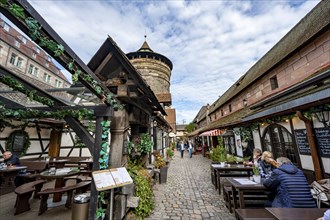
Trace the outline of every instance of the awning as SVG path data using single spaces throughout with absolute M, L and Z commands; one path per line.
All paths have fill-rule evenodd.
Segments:
M 199 135 L 200 136 L 220 136 L 223 132 L 222 130 L 218 129 L 213 129 L 215 130 L 206 131 Z

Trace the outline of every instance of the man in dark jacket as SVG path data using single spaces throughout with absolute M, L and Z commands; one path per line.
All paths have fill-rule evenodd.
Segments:
M 20 165 L 20 161 L 18 157 L 10 152 L 11 151 L 5 151 L 3 154 L 4 162 L 6 165 L 11 166 L 18 166 Z
M 289 159 L 284 157 L 281 157 L 276 160 L 279 165 L 278 169 L 274 169 L 270 177 L 263 182 L 264 186 L 272 190 L 276 191 L 276 195 L 272 203 L 272 207 L 281 208 L 316 208 L 316 203 L 311 194 L 309 186 L 305 176 L 304 176 L 303 172 L 294 165 L 293 165 Z

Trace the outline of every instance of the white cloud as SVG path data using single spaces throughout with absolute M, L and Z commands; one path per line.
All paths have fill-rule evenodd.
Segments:
M 177 113 L 177 122 L 181 124 L 184 119 L 188 123 L 196 116 L 202 105 L 211 104 L 221 95 L 269 50 L 320 1 L 187 1 L 180 0 L 173 1 L 79 1 L 31 0 L 30 2 L 33 6 L 76 53 L 87 64 L 109 34 L 125 53 L 136 51 L 142 44 L 146 30 L 148 43 L 153 50 L 168 57 L 173 63 L 171 82 L 172 103 Z

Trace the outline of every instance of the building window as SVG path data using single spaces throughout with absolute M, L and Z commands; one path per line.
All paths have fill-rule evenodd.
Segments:
M 278 83 L 277 78 L 278 77 L 274 76 L 270 78 L 271 89 L 273 90 L 277 88 L 278 88 Z
M 268 126 L 265 130 L 263 135 L 262 140 L 263 151 L 267 150 L 273 153 L 274 158 L 282 157 L 286 157 L 290 159 L 292 163 L 300 167 L 299 155 L 298 150 L 295 145 L 293 140 L 293 135 L 284 127 L 278 124 L 273 124 Z
M 232 107 L 230 103 L 229 106 L 229 112 L 232 112 Z
M 18 68 L 21 68 L 23 60 L 22 58 L 18 57 L 18 59 L 16 65 Z
M 16 40 L 15 42 L 15 46 L 19 48 L 20 47 L 20 43 Z
M 3 27 L 4 30 L 8 32 L 9 32 L 10 26 L 9 25 L 5 23 Z
M 34 48 L 37 54 L 41 53 L 40 52 L 40 49 L 37 47 Z
M 36 59 L 36 54 L 34 53 L 32 53 L 32 58 L 35 59 Z
M 56 79 L 55 82 L 55 87 L 60 88 L 62 83 L 61 81 Z
M 38 71 L 39 69 L 32 64 L 30 64 L 28 71 L 28 73 L 37 77 L 38 75 Z
M 15 65 L 16 60 L 17 56 L 17 55 L 13 53 L 11 56 L 10 61 L 9 62 L 13 65 Z
M 29 75 L 30 74 L 34 73 L 33 72 L 34 67 L 31 63 L 28 70 Z
M 222 108 L 221 111 L 221 116 L 224 116 L 224 112 Z
M 35 67 L 33 73 L 34 76 L 38 76 L 38 71 L 39 69 Z
M 46 63 L 46 67 L 48 68 L 49 67 L 49 63 Z
M 47 58 L 47 59 L 50 63 L 52 60 L 51 56 L 48 55 Z
M 19 38 L 25 45 L 27 43 L 27 39 L 23 36 L 19 36 Z
M 51 81 L 51 76 L 49 74 L 45 73 L 44 72 L 43 79 L 46 83 L 50 83 Z

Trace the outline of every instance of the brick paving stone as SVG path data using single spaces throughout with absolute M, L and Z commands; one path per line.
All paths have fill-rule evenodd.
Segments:
M 196 219 L 209 220 L 235 220 L 234 214 L 230 213 L 226 207 L 222 197 L 218 193 L 211 182 L 210 175 L 210 159 L 205 158 L 201 155 L 194 155 L 191 159 L 186 152 L 183 159 L 180 158 L 179 152 L 175 152 L 174 158 L 171 160 L 168 172 L 166 184 L 156 184 L 153 189 L 154 193 L 154 198 L 155 204 L 153 213 L 147 218 L 145 220 L 171 219 L 192 220 Z

